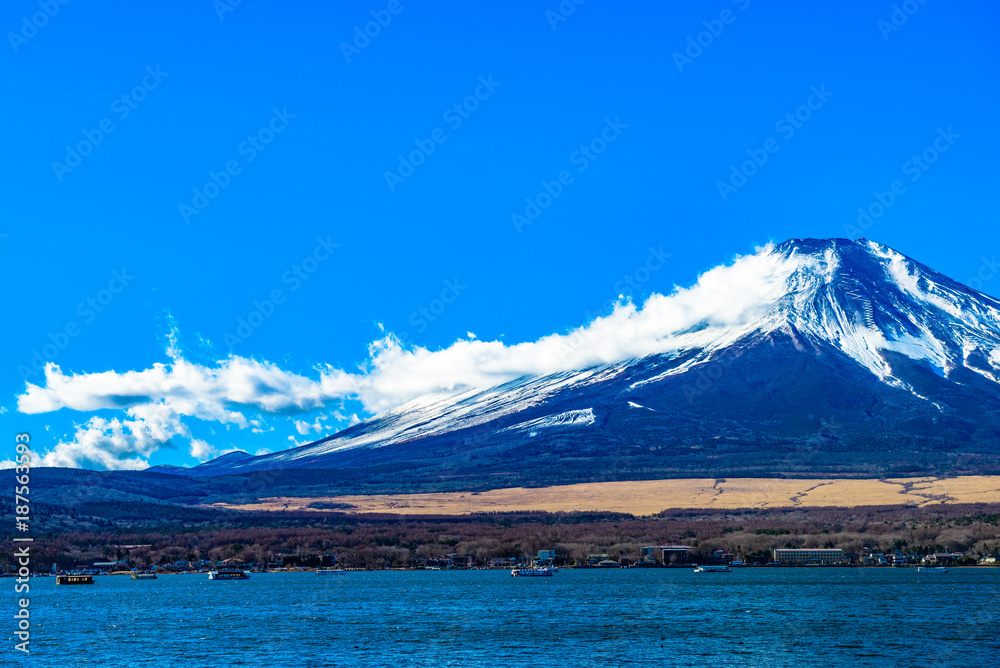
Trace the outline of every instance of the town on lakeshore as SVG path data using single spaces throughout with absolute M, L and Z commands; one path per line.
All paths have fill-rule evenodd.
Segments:
M 775 548 L 768 553 L 763 551 L 748 554 L 741 559 L 728 552 L 717 550 L 707 556 L 696 556 L 689 545 L 666 544 L 643 546 L 638 555 L 613 557 L 606 553 L 590 554 L 584 560 L 574 560 L 554 549 L 539 550 L 536 554 L 511 557 L 495 557 L 483 562 L 471 555 L 453 554 L 421 559 L 406 567 L 342 568 L 335 554 L 313 555 L 281 555 L 274 561 L 260 563 L 232 558 L 220 561 L 180 559 L 141 567 L 127 558 L 76 565 L 63 571 L 54 565 L 50 571 L 31 573 L 33 577 L 87 577 L 92 584 L 92 576 L 113 575 L 131 575 L 135 580 L 157 575 L 185 574 L 295 572 L 317 572 L 358 570 L 468 570 L 550 568 L 689 568 L 703 566 L 754 567 L 765 566 L 888 567 L 1000 566 L 1000 555 L 992 554 L 977 558 L 965 552 L 935 552 L 923 555 L 903 552 L 881 553 L 866 549 L 859 553 L 845 552 L 839 548 Z M 0 577 L 16 577 L 16 572 L 8 572 L 0 573 Z

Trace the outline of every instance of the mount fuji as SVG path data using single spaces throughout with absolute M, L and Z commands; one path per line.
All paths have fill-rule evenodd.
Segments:
M 526 376 L 489 388 L 476 388 L 418 398 L 311 444 L 263 456 L 227 456 L 192 469 L 155 467 L 159 472 L 191 476 L 219 476 L 280 469 L 322 469 L 331 479 L 361 481 L 389 488 L 487 488 L 589 481 L 692 477 L 803 475 L 861 477 L 1000 473 L 1000 303 L 882 245 L 867 240 L 801 239 L 762 248 L 751 258 L 764 278 L 739 287 L 745 294 L 739 305 L 721 303 L 695 322 L 685 317 L 655 333 L 655 348 L 632 358 L 543 375 Z

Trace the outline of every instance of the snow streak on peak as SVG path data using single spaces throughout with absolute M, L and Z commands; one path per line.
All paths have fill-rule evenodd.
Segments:
M 530 436 L 534 436 L 541 430 L 553 427 L 579 427 L 588 426 L 594 423 L 596 419 L 592 407 L 581 410 L 573 410 L 522 422 L 500 430 L 500 432 L 514 431 L 519 432 L 527 432 Z
M 884 352 L 895 352 L 926 363 L 940 375 L 947 378 L 955 368 L 965 367 L 995 382 L 998 378 L 997 350 L 1000 345 L 1000 304 L 884 246 L 865 240 L 806 240 L 778 245 L 770 252 L 801 262 L 801 269 L 791 274 L 785 300 L 760 323 L 764 330 L 787 324 L 808 336 L 834 345 L 884 381 L 902 387 L 908 387 L 894 374 Z M 969 365 L 970 358 L 981 359 L 982 363 Z

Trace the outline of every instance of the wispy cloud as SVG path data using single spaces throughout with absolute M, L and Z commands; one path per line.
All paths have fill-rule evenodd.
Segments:
M 308 421 L 302 420 L 294 420 L 294 426 L 299 435 L 307 435 L 311 432 L 321 433 L 326 428 L 322 423 L 326 416 L 319 416 L 311 425 Z

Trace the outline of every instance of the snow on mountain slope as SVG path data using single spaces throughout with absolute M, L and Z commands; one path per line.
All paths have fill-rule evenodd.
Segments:
M 884 353 L 891 350 L 916 360 L 924 360 L 944 378 L 957 368 L 967 368 L 994 382 L 1000 382 L 1000 302 L 965 287 L 887 247 L 865 240 L 794 240 L 764 251 L 786 283 L 784 292 L 769 302 L 761 301 L 759 316 L 737 326 L 719 330 L 706 326 L 697 337 L 676 337 L 664 349 L 682 350 L 687 346 L 699 347 L 701 352 L 682 365 L 642 382 L 651 383 L 670 375 L 680 375 L 748 335 L 758 336 L 777 331 L 795 331 L 814 340 L 832 344 L 887 384 L 908 389 L 907 383 L 896 377 Z M 988 364 L 968 364 L 973 355 L 984 360 Z
M 575 410 L 551 415 L 519 423 L 499 430 L 501 432 L 526 432 L 533 436 L 542 430 L 554 427 L 584 427 L 593 424 L 595 420 L 593 409 L 589 408 L 581 410 Z
M 1000 346 L 1000 303 L 984 295 L 978 294 L 884 246 L 867 241 L 835 243 L 823 253 L 823 263 L 819 271 L 802 271 L 795 289 L 791 289 L 775 315 L 803 333 L 832 343 L 885 382 L 902 387 L 907 385 L 894 375 L 882 352 L 895 351 L 915 360 L 924 360 L 946 377 L 956 368 L 965 367 L 997 383 L 996 367 L 968 366 L 969 356 L 976 354 L 988 360 Z M 782 244 L 783 252 L 792 255 L 802 253 L 802 245 Z
M 319 441 L 290 450 L 233 462 L 232 470 L 306 465 L 330 454 L 405 444 L 469 429 L 488 428 L 494 434 L 531 433 L 556 425 L 592 428 L 601 417 L 601 407 L 552 410 L 549 403 L 606 389 L 614 393 L 642 392 L 737 354 L 748 346 L 783 336 L 809 358 L 831 347 L 885 386 L 901 390 L 922 401 L 924 397 L 912 383 L 912 365 L 898 368 L 898 359 L 908 359 L 924 365 L 947 383 L 968 384 L 971 373 L 992 385 L 1000 383 L 1000 302 L 972 290 L 887 247 L 869 241 L 803 239 L 765 248 L 742 263 L 752 268 L 745 276 L 718 270 L 706 272 L 692 289 L 680 289 L 672 297 L 653 296 L 642 309 L 653 314 L 643 322 L 659 323 L 660 331 L 628 334 L 655 341 L 653 348 L 643 348 L 643 355 L 588 368 L 519 378 L 495 387 L 421 397 Z M 698 304 L 699 289 L 707 295 L 735 295 L 730 301 L 713 301 L 707 314 L 692 326 L 691 313 Z M 753 276 L 737 285 L 712 285 L 720 281 L 738 281 Z M 927 411 L 941 410 L 939 404 L 927 400 Z M 615 394 L 603 400 L 617 402 Z
M 574 372 L 568 372 L 539 377 L 526 377 L 486 390 L 471 390 L 452 395 L 436 395 L 419 398 L 313 444 L 256 458 L 256 463 L 289 462 L 306 457 L 312 457 L 360 447 L 378 447 L 477 426 L 541 405 L 547 398 L 568 387 L 599 383 L 617 375 L 627 364 L 610 365 Z

